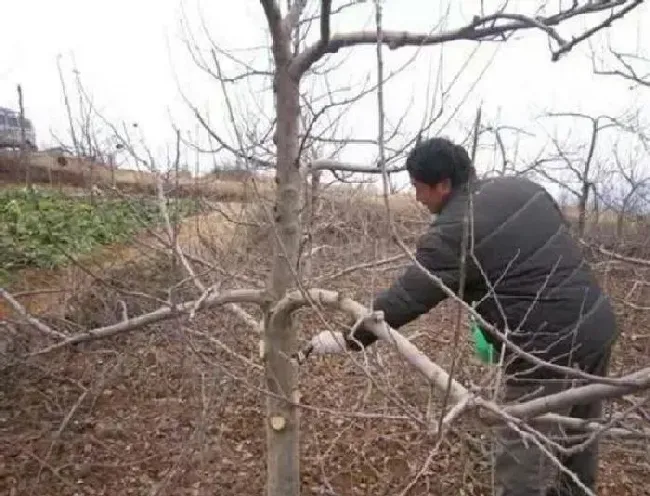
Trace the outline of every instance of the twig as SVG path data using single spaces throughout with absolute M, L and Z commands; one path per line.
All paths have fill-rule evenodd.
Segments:
M 650 267 L 650 260 L 632 257 L 627 257 L 606 249 L 602 246 L 597 246 L 599 247 L 595 247 L 600 253 L 606 256 L 620 261 L 643 266 Z M 593 245 L 582 239 L 579 239 L 581 244 L 587 247 L 594 247 Z
M 189 275 L 192 281 L 201 293 L 206 291 L 205 285 L 200 280 L 197 276 L 191 265 L 185 256 L 179 245 L 178 237 L 172 227 L 170 218 L 164 194 L 162 180 L 159 175 L 156 177 L 157 195 L 159 207 L 161 212 L 172 249 Z
M 47 460 L 51 453 L 56 441 L 60 438 L 63 432 L 91 391 L 94 391 L 97 395 L 103 390 L 108 376 L 109 368 L 108 363 L 103 369 L 101 373 L 97 384 L 93 388 L 92 386 L 85 389 L 80 395 L 75 403 L 64 418 L 56 432 L 53 434 L 53 438 L 51 443 L 44 458 Z M 111 368 L 114 370 L 123 363 L 123 358 L 121 356 Z M 40 469 L 37 477 L 40 478 Z
M 199 336 L 206 339 L 211 343 L 227 352 L 229 354 L 235 357 L 245 363 L 249 367 L 254 370 L 263 371 L 263 367 L 260 365 L 255 363 L 248 359 L 244 356 L 236 352 L 220 340 L 217 339 L 203 332 L 199 331 L 183 326 L 184 331 L 194 335 Z
M 12 297 L 12 295 L 3 288 L 0 288 L 0 297 L 6 301 L 19 316 L 34 328 L 47 336 L 66 339 L 68 337 L 64 334 L 51 328 L 34 317 L 30 315 L 22 305 Z
M 560 48 L 555 51 L 552 56 L 552 61 L 557 61 L 561 55 L 570 51 L 575 46 L 593 35 L 600 30 L 611 27 L 612 22 L 625 16 L 629 12 L 641 4 L 644 0 L 636 0 L 627 5 L 617 12 L 613 14 L 597 25 L 587 30 L 579 36 L 575 37 L 569 42 L 561 43 Z
M 402 259 L 406 257 L 403 253 L 397 255 L 379 260 L 361 263 L 341 270 L 333 274 L 320 276 L 314 279 L 315 281 L 320 283 L 325 282 L 330 282 L 341 277 L 349 274 L 358 270 L 377 267 L 391 263 Z

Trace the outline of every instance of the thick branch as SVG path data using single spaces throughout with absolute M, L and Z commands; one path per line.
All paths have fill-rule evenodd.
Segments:
M 152 312 L 145 314 L 114 324 L 97 328 L 71 336 L 34 354 L 38 355 L 50 352 L 56 349 L 81 342 L 109 337 L 121 333 L 132 331 L 143 327 L 147 325 L 171 319 L 186 314 L 190 314 L 200 310 L 232 303 L 252 303 L 263 304 L 266 300 L 264 290 L 243 289 L 214 294 L 192 301 L 184 302 L 174 306 L 164 306 Z
M 646 368 L 621 378 L 625 385 L 591 384 L 571 389 L 504 408 L 504 411 L 510 415 L 520 418 L 533 418 L 548 412 L 555 411 L 565 406 L 577 404 L 584 404 L 597 399 L 605 399 L 617 397 L 650 387 L 650 368 Z
M 260 0 L 265 13 L 273 41 L 279 40 L 282 35 L 282 15 L 279 6 L 275 0 Z
M 437 364 L 433 362 L 405 337 L 385 324 L 379 312 L 373 320 L 368 320 L 369 312 L 363 305 L 334 291 L 314 289 L 308 291 L 306 296 L 298 291 L 291 293 L 274 307 L 274 313 L 279 316 L 294 312 L 300 307 L 309 305 L 309 299 L 326 306 L 344 311 L 358 320 L 365 319 L 364 326 L 382 340 L 395 344 L 398 352 L 440 391 L 446 391 L 450 384 L 450 397 L 456 405 L 450 412 L 449 417 L 457 418 L 451 412 L 461 413 L 473 407 L 485 408 L 490 414 L 482 419 L 489 423 L 502 420 L 505 415 L 528 421 L 543 422 L 555 422 L 575 428 L 581 427 L 588 430 L 602 429 L 603 425 L 597 422 L 586 423 L 583 419 L 577 419 L 559 416 L 553 412 L 567 405 L 584 403 L 598 399 L 614 398 L 650 387 L 650 367 L 621 378 L 622 384 L 618 385 L 600 384 L 591 384 L 566 390 L 562 392 L 535 399 L 510 406 L 499 406 L 493 402 L 474 395 Z M 339 352 L 343 352 L 343 343 L 338 343 L 341 348 Z
M 321 37 L 319 43 L 325 45 L 329 42 L 330 36 L 330 27 L 331 5 L 331 0 L 322 0 L 321 6 L 320 29 L 320 33 Z
M 465 387 L 454 379 L 441 367 L 433 362 L 405 337 L 388 326 L 380 316 L 371 322 L 367 322 L 365 326 L 383 340 L 394 344 L 401 355 L 439 389 L 446 390 L 450 383 L 450 397 L 456 402 L 467 396 L 469 392 Z M 310 299 L 323 305 L 341 310 L 354 317 L 358 320 L 367 318 L 369 313 L 366 307 L 350 298 L 343 296 L 338 292 L 320 289 L 312 289 L 307 292 Z M 299 290 L 289 294 L 277 304 L 274 310 L 274 314 L 279 316 L 286 313 L 291 313 L 300 308 L 309 304 L 308 300 Z
M 582 6 L 570 9 L 548 17 L 537 17 L 533 18 L 521 15 L 500 13 L 482 17 L 476 16 L 470 24 L 455 29 L 434 34 L 387 31 L 382 32 L 382 40 L 391 50 L 407 46 L 429 46 L 457 40 L 481 41 L 498 36 L 504 36 L 518 30 L 534 28 L 543 30 L 560 43 L 560 53 L 564 53 L 584 39 L 582 36 L 569 43 L 561 43 L 564 41 L 552 28 L 565 20 L 582 15 L 611 9 L 616 6 L 626 5 L 627 0 L 612 1 L 595 3 L 589 2 Z M 292 73 L 299 78 L 303 74 L 326 53 L 335 53 L 342 48 L 357 45 L 377 44 L 377 33 L 368 31 L 334 35 L 325 46 L 320 40 L 301 53 L 292 63 Z M 609 21 L 621 17 L 641 4 L 643 0 L 634 0 L 620 12 L 610 16 Z M 497 20 L 505 20 L 510 21 L 500 25 L 494 25 Z M 559 55 L 554 55 L 555 60 Z
M 328 170 L 333 172 L 337 171 L 376 174 L 381 174 L 382 170 L 377 167 L 372 168 L 366 166 L 348 163 L 345 163 L 330 159 L 319 159 L 309 163 L 309 170 L 311 171 Z M 406 170 L 404 166 L 399 167 L 394 167 L 386 170 L 387 174 L 396 173 Z
M 291 6 L 290 10 L 287 15 L 285 21 L 288 31 L 292 30 L 298 26 L 300 22 L 300 17 L 302 12 L 306 5 L 306 0 L 296 0 Z

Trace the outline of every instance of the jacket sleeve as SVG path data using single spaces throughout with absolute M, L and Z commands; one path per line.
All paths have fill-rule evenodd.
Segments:
M 432 278 L 413 262 L 405 271 L 388 289 L 378 294 L 373 303 L 373 310 L 382 310 L 386 321 L 392 328 L 397 329 L 427 312 L 448 296 Z M 434 222 L 430 228 L 418 241 L 416 246 L 415 259 L 433 275 L 439 277 L 446 286 L 456 293 L 458 292 L 460 276 L 460 253 L 462 222 L 449 221 L 444 223 Z M 358 329 L 354 336 L 364 347 L 375 342 L 377 338 L 373 333 L 364 329 Z M 468 277 L 470 274 L 470 266 L 468 257 Z

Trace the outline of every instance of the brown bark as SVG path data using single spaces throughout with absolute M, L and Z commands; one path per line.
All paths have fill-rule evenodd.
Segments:
M 298 158 L 299 144 L 299 79 L 290 75 L 291 51 L 291 39 L 288 27 L 281 19 L 276 5 L 267 1 L 264 5 L 273 38 L 273 53 L 275 65 L 274 91 L 277 116 L 276 140 L 277 152 L 276 180 L 277 184 L 276 203 L 274 209 L 275 237 L 270 289 L 272 300 L 279 301 L 291 286 L 297 265 L 300 242 L 300 210 L 302 195 L 302 184 Z M 273 395 L 267 396 L 266 436 L 267 440 L 267 496 L 299 495 L 300 491 L 299 446 L 299 410 L 294 401 L 298 399 L 297 376 L 289 357 L 297 351 L 297 338 L 290 313 L 267 315 L 264 336 L 263 357 L 265 361 L 266 386 Z
M 584 236 L 586 221 L 586 209 L 588 202 L 590 189 L 592 189 L 592 184 L 590 180 L 590 171 L 592 162 L 594 155 L 599 130 L 598 119 L 592 120 L 592 136 L 588 153 L 585 163 L 582 183 L 581 194 L 579 201 L 579 216 L 578 229 L 580 237 Z
M 299 122 L 299 86 L 302 76 L 323 56 L 354 45 L 378 43 L 377 33 L 353 33 L 332 35 L 330 25 L 331 1 L 321 0 L 320 37 L 318 41 L 301 52 L 292 53 L 292 34 L 306 3 L 301 1 L 291 4 L 288 15 L 283 19 L 277 0 L 261 0 L 271 35 L 274 66 L 274 89 L 277 118 L 275 136 L 277 150 L 276 173 L 277 192 L 274 213 L 274 249 L 269 291 L 273 302 L 282 302 L 297 275 L 302 230 L 300 219 L 303 184 L 300 171 Z M 296 496 L 300 494 L 298 388 L 296 373 L 289 358 L 297 353 L 297 337 L 292 322 L 292 311 L 276 309 L 265 314 L 265 329 L 261 352 L 265 365 L 266 385 L 272 394 L 268 396 L 266 424 L 267 440 L 267 496 Z M 570 18 L 603 10 L 604 6 L 587 4 L 544 18 L 538 17 L 534 19 L 519 15 L 499 14 L 475 18 L 469 25 L 447 32 L 430 35 L 388 32 L 383 33 L 379 42 L 393 49 L 403 46 L 433 45 L 460 39 L 480 41 L 527 28 L 541 29 L 558 42 L 561 52 L 566 52 L 585 37 L 567 43 L 558 34 L 553 27 Z M 641 0 L 615 0 L 606 7 L 622 6 L 618 16 L 634 8 Z M 435 369 L 435 374 L 444 377 L 445 371 Z M 506 21 L 497 27 L 496 21 Z M 320 168 L 311 166 L 311 172 Z M 416 362 L 423 359 L 419 355 Z

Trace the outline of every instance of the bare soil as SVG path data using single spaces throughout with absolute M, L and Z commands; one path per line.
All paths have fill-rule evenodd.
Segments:
M 30 359 L 9 361 L 0 372 L 0 495 L 263 495 L 265 462 L 263 374 L 258 356 L 258 338 L 229 313 L 213 309 L 196 316 L 194 322 L 178 319 L 106 340 L 87 343 Z M 433 456 L 426 470 L 421 469 L 436 441 L 408 416 L 424 416 L 430 401 L 426 383 L 385 346 L 379 344 L 379 357 L 371 360 L 377 383 L 373 386 L 345 356 L 312 359 L 301 367 L 302 414 L 301 467 L 303 495 L 400 495 L 417 473 L 422 472 L 408 495 L 490 495 L 489 434 L 470 418 L 461 421 Z M 63 317 L 53 311 L 42 316 L 48 323 L 73 330 L 118 321 L 125 305 L 130 316 L 159 306 L 152 297 L 168 298 L 168 288 L 186 277 L 181 267 L 169 256 L 153 254 L 104 268 L 101 278 L 67 301 Z M 348 265 L 395 253 L 386 243 L 369 243 L 367 239 L 389 239 L 374 214 L 348 210 L 315 236 L 316 244 L 328 245 L 316 255 L 314 275 L 331 274 Z M 603 443 L 599 493 L 604 496 L 649 495 L 648 454 L 645 444 Z M 270 247 L 249 227 L 244 238 L 236 236 L 239 226 L 220 236 L 211 253 L 212 261 L 240 276 L 255 277 L 268 272 Z M 456 311 L 448 302 L 403 329 L 404 334 L 422 333 L 413 341 L 434 360 L 448 367 L 452 356 Z M 648 315 L 617 301 L 623 333 L 614 358 L 613 373 L 648 364 Z M 326 287 L 344 290 L 365 303 L 375 291 L 387 285 L 402 269 L 357 272 L 337 279 Z M 625 296 L 643 273 L 621 265 L 602 276 L 613 296 Z M 466 380 L 483 381 L 489 372 L 473 360 L 465 334 L 459 339 L 463 352 L 458 374 Z M 301 339 L 306 339 L 323 326 L 313 313 L 299 312 Z M 39 344 L 21 332 L 12 344 L 11 356 Z M 187 283 L 177 284 L 173 292 L 177 298 L 196 297 L 196 291 Z M 224 275 L 206 270 L 205 280 L 224 280 Z M 223 289 L 243 284 L 226 277 Z M 409 230 L 414 231 L 419 219 L 411 219 Z M 635 296 L 639 301 L 648 300 L 648 293 Z M 443 400 L 436 394 L 433 410 Z M 255 308 L 245 307 L 257 317 Z

